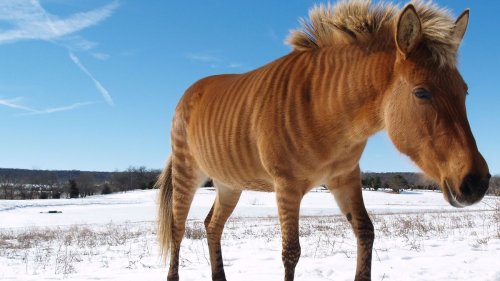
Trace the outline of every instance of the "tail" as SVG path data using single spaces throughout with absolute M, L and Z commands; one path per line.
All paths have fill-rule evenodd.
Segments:
M 165 264 L 172 245 L 172 228 L 173 224 L 172 197 L 173 190 L 172 179 L 172 159 L 170 158 L 166 166 L 160 175 L 155 185 L 156 187 L 160 188 L 159 200 L 158 217 L 158 238 L 160 246 L 160 253 L 163 261 Z

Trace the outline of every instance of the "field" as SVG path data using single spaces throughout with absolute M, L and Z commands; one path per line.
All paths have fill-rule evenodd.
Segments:
M 166 280 L 166 270 L 159 259 L 155 225 L 157 191 L 151 190 L 89 197 L 84 199 L 16 201 L 0 201 L 0 280 Z M 500 199 L 488 196 L 480 203 L 465 209 L 456 209 L 449 206 L 438 192 L 411 191 L 395 194 L 379 191 L 365 191 L 363 196 L 376 228 L 372 280 L 459 280 L 500 281 Z M 273 193 L 244 192 L 238 206 L 226 227 L 222 244 L 227 280 L 282 280 L 282 274 L 280 233 Z M 318 191 L 307 194 L 301 206 L 301 235 L 302 255 L 296 270 L 296 280 L 354 280 L 356 244 L 348 222 L 342 217 L 331 195 L 325 192 Z M 188 227 L 181 251 L 181 265 L 180 272 L 182 280 L 210 280 L 210 270 L 203 221 L 214 199 L 214 191 L 204 189 L 197 193 L 189 217 Z

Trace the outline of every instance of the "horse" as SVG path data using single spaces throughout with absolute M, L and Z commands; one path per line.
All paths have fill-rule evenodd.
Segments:
M 397 149 L 411 158 L 424 173 L 439 184 L 445 199 L 454 207 L 465 207 L 481 200 L 488 188 L 490 176 L 487 164 L 478 149 L 467 118 L 465 103 L 468 88 L 457 68 L 458 49 L 469 22 L 469 10 L 465 10 L 455 21 L 448 11 L 429 2 L 414 1 L 401 8 L 391 4 L 372 5 L 369 1 L 354 0 L 313 7 L 299 28 L 292 30 L 287 40 L 293 50 L 286 55 L 248 73 L 217 75 L 203 78 L 188 88 L 175 109 L 171 130 L 171 155 L 157 182 L 159 188 L 158 233 L 161 251 L 165 261 L 170 253 L 167 281 L 177 281 L 180 249 L 188 213 L 196 190 L 206 179 L 212 179 L 216 190 L 215 201 L 204 222 L 207 238 L 213 280 L 226 280 L 221 249 L 221 237 L 225 223 L 236 206 L 243 190 L 275 192 L 282 237 L 282 257 L 285 281 L 292 281 L 301 252 L 299 241 L 299 209 L 302 197 L 315 186 L 325 185 L 332 194 L 342 213 L 351 225 L 357 241 L 356 281 L 371 280 L 372 247 L 374 239 L 374 228 L 362 200 L 359 160 L 369 137 L 384 128 Z

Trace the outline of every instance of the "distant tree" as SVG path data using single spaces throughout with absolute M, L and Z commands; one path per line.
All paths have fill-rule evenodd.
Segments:
M 363 188 L 367 188 L 371 190 L 375 190 L 375 191 L 382 187 L 382 182 L 380 176 L 370 176 L 366 175 L 362 177 L 361 183 Z
M 40 195 L 40 199 L 48 199 L 49 198 L 49 194 L 48 193 L 44 191 L 45 192 L 41 192 Z
M 112 191 L 111 186 L 107 183 L 105 183 L 102 187 L 101 194 L 108 194 L 112 193 Z
M 95 178 L 93 174 L 89 172 L 84 172 L 86 173 L 81 173 L 75 180 L 78 186 L 81 198 L 82 197 L 84 197 L 89 196 L 95 194 L 96 190 L 95 183 Z
M 155 188 L 155 185 L 158 178 L 161 172 L 160 170 L 152 169 L 147 172 L 146 180 L 148 189 L 152 189 Z
M 29 190 L 23 187 L 18 190 L 18 197 L 22 200 L 30 199 L 28 197 L 29 194 Z
M 112 190 L 119 191 L 127 191 L 135 189 L 150 189 L 154 188 L 155 183 L 158 176 L 160 172 L 159 170 L 149 170 L 142 166 L 140 167 L 135 167 L 131 166 L 126 170 L 122 172 L 116 171 L 112 173 L 111 179 L 109 183 L 111 186 Z
M 126 191 L 129 183 L 130 182 L 129 177 L 126 173 L 116 171 L 112 173 L 111 180 L 110 185 L 111 183 L 112 189 L 119 191 Z
M 376 191 L 383 186 L 382 185 L 382 184 L 380 176 L 375 176 L 377 177 L 374 177 L 373 185 L 373 189 Z
M 77 184 L 75 180 L 69 180 L 69 194 L 70 198 L 78 198 L 80 194 Z
M 10 199 L 8 198 L 9 190 L 9 184 L 6 182 L 1 182 L 0 185 L 2 195 L 2 199 L 7 200 L 5 199 Z
M 415 184 L 416 186 L 415 187 L 416 189 L 429 190 L 437 190 L 439 189 L 439 185 L 433 180 L 423 175 L 419 175 L 421 176 L 416 180 Z
M 399 193 L 401 189 L 407 188 L 408 184 L 407 180 L 401 175 L 399 174 L 397 174 L 392 177 L 391 178 L 388 183 L 390 190 L 391 188 L 394 192 Z
M 15 199 L 15 194 L 16 186 L 18 182 L 17 181 L 14 176 L 8 175 L 3 175 L 0 179 L 0 188 L 2 195 L 2 199 Z
M 362 188 L 366 188 L 369 187 L 370 177 L 368 176 L 362 176 L 361 180 L 361 184 Z
M 134 186 L 139 188 L 143 190 L 151 188 L 149 186 L 149 184 L 150 182 L 148 178 L 148 172 L 146 168 L 147 167 L 142 166 L 137 168 L 136 167 L 133 171 L 134 175 Z
M 52 196 L 53 199 L 60 199 L 62 194 L 60 191 L 53 191 Z
M 46 187 L 50 197 L 55 199 L 59 199 L 61 195 L 61 190 L 57 175 L 54 171 L 50 171 L 46 173 L 44 178 L 43 179 L 43 183 Z
M 500 196 L 500 175 L 499 177 L 498 175 L 491 178 L 490 181 L 488 192 L 489 195 Z
M 38 186 L 33 184 L 28 184 L 19 187 L 24 191 L 22 192 L 26 192 L 25 198 L 26 199 L 30 200 L 39 198 L 39 192 L 40 190 Z

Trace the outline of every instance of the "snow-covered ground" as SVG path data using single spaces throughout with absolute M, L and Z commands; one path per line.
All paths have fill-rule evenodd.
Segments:
M 155 235 L 156 203 L 157 190 L 149 190 L 76 199 L 19 201 L 0 201 L 0 280 L 166 280 L 166 270 L 160 263 Z M 464 209 L 450 207 L 439 192 L 423 192 L 417 191 L 394 194 L 384 192 L 365 191 L 363 195 L 368 210 L 374 221 L 376 232 L 373 261 L 373 280 L 471 280 L 500 281 L 500 199 L 487 196 L 481 203 Z M 226 226 L 222 244 L 227 280 L 281 280 L 283 275 L 280 235 L 274 193 L 244 192 L 232 217 Z M 296 270 L 296 280 L 353 280 L 356 260 L 356 243 L 345 218 L 341 217 L 332 196 L 326 192 L 309 192 L 304 199 L 301 208 L 301 233 L 302 255 Z M 187 236 L 182 245 L 180 274 L 182 280 L 210 280 L 210 267 L 208 263 L 208 251 L 202 222 L 211 207 L 215 195 L 213 191 L 202 189 L 196 195 L 189 216 Z M 63 213 L 48 214 L 52 210 Z

